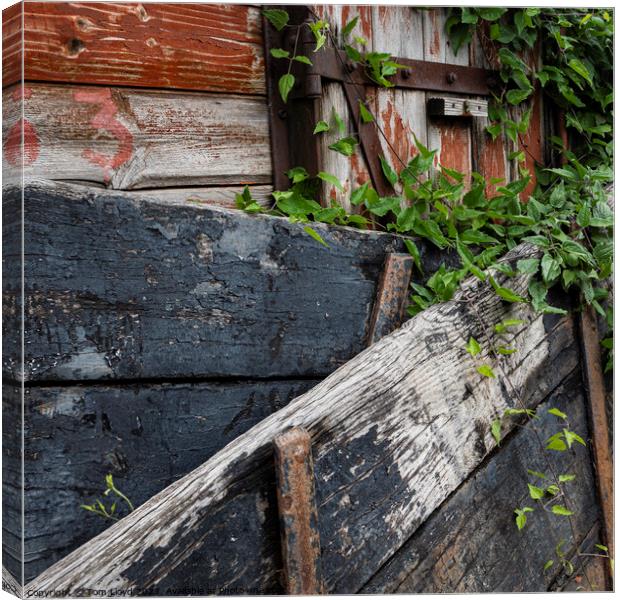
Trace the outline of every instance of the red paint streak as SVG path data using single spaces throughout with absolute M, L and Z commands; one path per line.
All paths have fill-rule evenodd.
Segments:
M 20 84 L 13 90 L 12 95 L 12 100 L 19 101 L 23 99 L 30 99 L 32 96 L 32 89 L 28 87 L 23 86 Z
M 29 166 L 38 158 L 40 151 L 40 142 L 34 126 L 27 120 L 21 119 L 9 130 L 4 147 L 4 151 L 7 162 L 16 167 L 22 166 L 22 128 L 23 130 L 23 166 Z
M 441 138 L 441 146 L 439 162 L 442 166 L 453 169 L 465 174 L 465 182 L 468 181 L 471 175 L 471 159 L 470 136 L 470 130 L 468 126 L 454 123 L 454 124 L 440 126 Z
M 487 181 L 493 178 L 499 178 L 506 180 L 506 166 L 504 158 L 504 147 L 501 135 L 494 140 L 484 133 L 485 138 L 482 153 L 479 159 L 480 163 L 480 171 Z M 486 194 L 489 198 L 494 196 L 496 185 L 488 183 L 486 189 Z
M 405 124 L 400 114 L 394 108 L 392 101 L 388 100 L 386 109 L 381 112 L 381 117 L 383 124 L 384 132 L 391 145 L 389 152 L 391 159 L 392 165 L 400 165 L 399 158 L 406 162 L 414 157 L 417 153 L 417 149 L 414 142 L 414 136 L 413 131 L 409 125 Z
M 539 88 L 535 93 L 533 98 L 532 111 L 528 132 L 520 139 L 519 147 L 525 152 L 526 159 L 525 166 L 530 171 L 531 181 L 525 189 L 520 195 L 521 201 L 526 201 L 533 192 L 536 186 L 535 169 L 536 163 L 543 164 L 544 162 L 542 136 L 541 109 L 541 92 Z
M 94 129 L 108 131 L 118 142 L 119 146 L 116 154 L 110 157 L 90 149 L 84 150 L 83 156 L 92 163 L 103 168 L 104 172 L 104 182 L 108 183 L 111 176 L 111 170 L 118 168 L 131 158 L 133 147 L 133 137 L 126 127 L 116 119 L 118 109 L 112 98 L 111 90 L 106 88 L 97 90 L 78 90 L 74 92 L 74 99 L 78 102 L 83 102 L 95 104 L 101 108 L 90 122 Z
M 439 56 L 440 52 L 440 39 L 439 26 L 437 20 L 437 12 L 435 8 L 428 12 L 431 20 L 431 25 L 433 37 L 429 49 L 429 51 L 432 56 Z

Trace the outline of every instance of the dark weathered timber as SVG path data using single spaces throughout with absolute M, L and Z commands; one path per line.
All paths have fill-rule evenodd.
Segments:
M 603 529 L 604 544 L 608 547 L 611 556 L 615 556 L 614 552 L 613 503 L 613 464 L 606 408 L 605 386 L 602 369 L 600 346 L 597 322 L 593 308 L 587 307 L 580 313 L 580 326 L 583 368 L 589 402 L 589 415 L 591 423 L 593 448 L 595 461 L 597 486 L 603 517 L 602 525 Z M 613 571 L 610 566 L 608 573 L 609 588 L 613 589 Z
M 318 383 L 319 379 L 300 381 L 263 381 L 231 383 L 194 383 L 150 385 L 142 384 L 117 386 L 97 385 L 26 388 L 25 489 L 25 577 L 30 579 L 108 527 L 112 523 L 80 509 L 80 504 L 87 504 L 100 497 L 105 485 L 105 474 L 112 473 L 118 486 L 137 506 L 198 466 L 251 427 Z M 14 435 L 5 447 L 5 503 L 18 503 L 21 494 L 19 483 L 21 467 L 16 455 L 22 442 Z M 19 558 L 19 506 L 15 505 L 12 510 L 5 511 L 4 533 L 5 551 L 13 560 L 4 563 L 14 571 Z M 4 386 L 4 403 L 8 416 L 12 410 L 20 413 L 19 389 L 13 386 Z
M 310 434 L 302 427 L 295 427 L 275 438 L 274 443 L 278 508 L 286 593 L 297 595 L 315 595 L 324 593 L 324 585 L 322 575 L 320 539 L 314 489 L 314 472 Z
M 227 589 L 278 592 L 281 563 L 272 449 L 273 438 L 293 426 L 306 427 L 312 438 L 324 581 L 328 592 L 358 591 L 451 493 L 468 477 L 495 445 L 489 429 L 490 420 L 515 402 L 500 380 L 479 376 L 464 348 L 471 335 L 483 340 L 485 333 L 463 299 L 464 293 L 459 291 L 453 301 L 431 307 L 359 354 L 307 393 L 259 423 L 197 468 L 32 581 L 29 590 L 77 589 L 86 586 L 101 589 L 150 585 L 165 593 L 168 588 Z M 536 316 L 528 305 L 508 305 L 477 279 L 465 282 L 483 322 L 491 325 L 509 316 L 525 320 L 511 342 L 520 352 L 505 359 L 503 370 L 520 387 L 525 406 L 537 406 L 579 363 L 571 319 L 554 315 Z M 538 255 L 533 247 L 519 246 L 505 258 L 511 264 L 522 257 Z M 509 281 L 516 293 L 524 293 L 529 277 L 519 275 Z M 501 285 L 506 282 L 505 275 L 494 273 Z M 479 360 L 492 360 L 485 353 Z
M 591 453 L 581 445 L 566 453 L 543 452 L 529 424 L 504 441 L 502 445 L 424 524 L 362 589 L 362 593 L 439 593 L 526 592 L 547 590 L 562 569 L 558 563 L 546 572 L 542 569 L 547 560 L 555 557 L 554 546 L 562 539 L 568 540 L 564 547 L 567 553 L 575 547 L 568 519 L 546 513 L 539 507 L 529 515 L 526 527 L 520 532 L 516 529 L 513 511 L 515 507 L 527 506 L 536 507 L 536 502 L 529 497 L 527 483 L 542 484 L 527 473 L 527 468 L 549 473 L 548 457 L 556 473 L 574 473 L 578 478 L 566 485 L 571 508 L 576 513 L 573 518 L 578 545 L 599 518 Z M 575 370 L 537 411 L 542 419 L 535 424 L 543 441 L 562 427 L 557 418 L 547 413 L 548 408 L 556 407 L 568 414 L 575 428 L 585 439 L 588 435 L 586 404 L 579 369 Z
M 196 377 L 272 377 L 325 376 L 365 348 L 368 322 L 386 253 L 405 251 L 401 237 L 316 224 L 329 248 L 322 246 L 303 231 L 303 224 L 291 224 L 287 219 L 201 206 L 173 206 L 141 194 L 136 200 L 128 195 L 74 185 L 38 181 L 26 185 L 25 246 L 26 305 L 25 376 L 27 380 L 67 380 Z M 10 332 L 19 330 L 19 255 L 4 256 L 15 268 L 7 282 L 4 301 L 5 327 Z M 19 188 L 5 189 L 5 235 L 10 246 L 21 230 L 11 225 L 22 200 Z M 18 381 L 21 348 L 16 337 L 11 335 L 3 359 L 4 374 Z M 424 268 L 431 273 L 443 259 L 437 250 L 421 245 Z
M 370 323 L 368 338 L 368 344 L 372 344 L 382 337 L 397 329 L 403 322 L 413 264 L 413 258 L 408 254 L 401 254 L 391 253 L 387 256 L 381 277 Z

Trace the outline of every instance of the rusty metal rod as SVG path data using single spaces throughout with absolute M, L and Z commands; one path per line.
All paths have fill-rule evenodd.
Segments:
M 276 437 L 274 441 L 278 504 L 286 593 L 293 595 L 316 595 L 325 593 L 322 575 L 318 518 L 314 494 L 314 474 L 310 434 L 302 427 L 295 427 Z

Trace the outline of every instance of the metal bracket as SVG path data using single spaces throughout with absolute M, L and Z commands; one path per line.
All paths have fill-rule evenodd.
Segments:
M 286 594 L 316 595 L 325 593 L 322 575 L 318 521 L 314 492 L 314 473 L 311 446 L 311 438 L 308 432 L 300 427 L 295 427 L 276 437 L 274 441 L 277 487 L 278 509 L 279 511 Z
M 319 100 L 322 94 L 323 79 L 342 82 L 351 112 L 357 124 L 361 147 L 367 162 L 373 185 L 382 197 L 394 192 L 385 180 L 378 158 L 382 151 L 376 125 L 361 123 L 358 100 L 365 101 L 365 87 L 378 85 L 367 77 L 363 66 L 352 64 L 343 51 L 333 48 L 324 48 L 319 52 L 313 53 L 314 41 L 308 27 L 296 27 L 312 20 L 310 8 L 302 5 L 276 5 L 289 13 L 289 26 L 279 32 L 263 17 L 264 47 L 274 180 L 275 189 L 286 189 L 289 183 L 286 173 L 292 166 L 302 165 L 311 173 L 317 173 L 322 167 L 319 145 L 313 135 L 313 129 L 319 117 Z M 482 96 L 489 95 L 491 89 L 500 81 L 497 72 L 475 67 L 445 64 L 397 57 L 396 62 L 407 66 L 390 79 L 396 88 Z M 285 105 L 279 94 L 278 81 L 288 68 L 288 61 L 273 58 L 270 53 L 271 48 L 282 48 L 292 53 L 297 45 L 296 54 L 305 54 L 314 63 L 310 66 L 294 61 L 291 70 L 297 82 Z M 476 106 L 483 104 L 476 99 Z

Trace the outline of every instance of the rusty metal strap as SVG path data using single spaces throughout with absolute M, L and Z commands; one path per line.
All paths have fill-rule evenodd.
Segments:
M 390 80 L 396 88 L 444 92 L 473 95 L 489 95 L 491 89 L 499 83 L 498 72 L 475 67 L 448 64 L 397 57 L 394 61 L 407 67 L 398 71 Z M 319 52 L 311 55 L 313 65 L 311 72 L 326 79 L 359 85 L 374 86 L 382 87 L 368 78 L 363 66 L 351 63 L 343 51 L 332 48 L 326 48 Z

